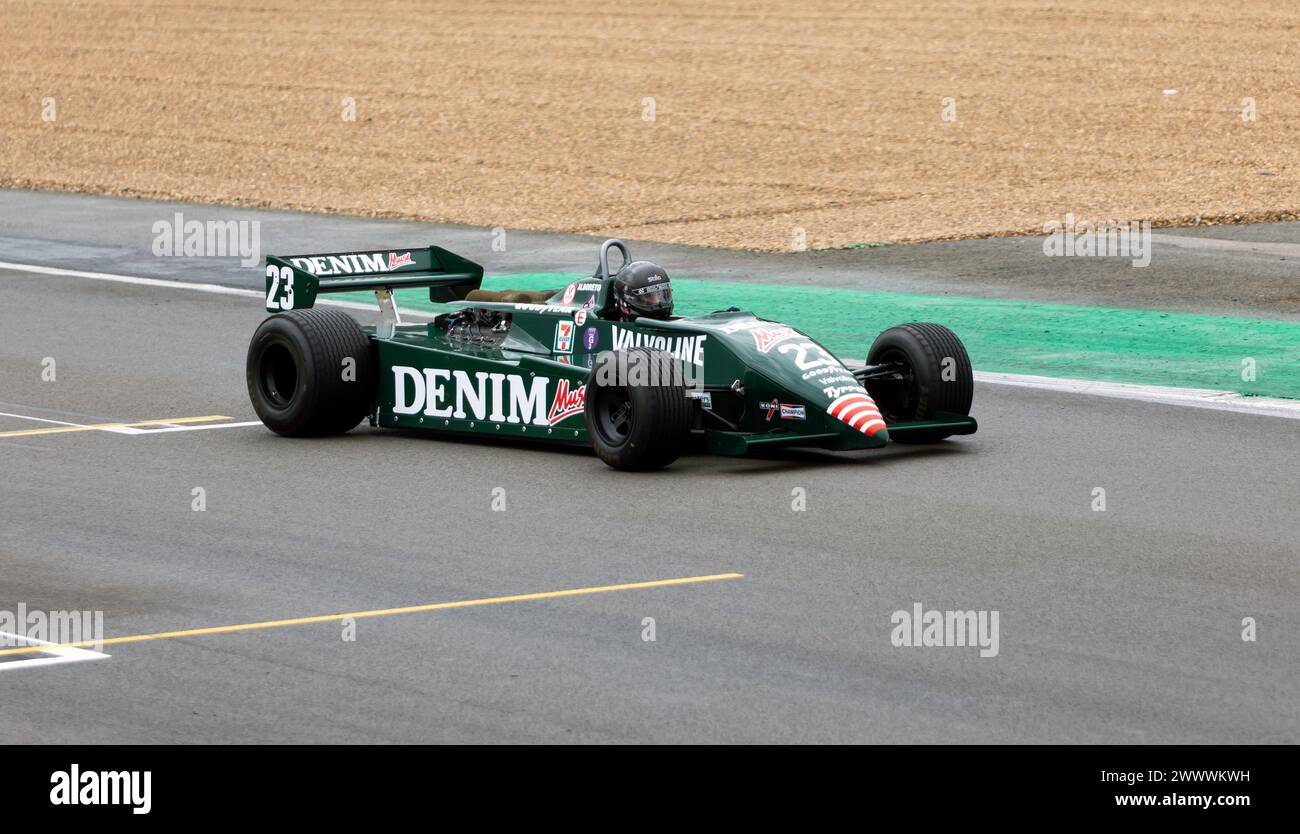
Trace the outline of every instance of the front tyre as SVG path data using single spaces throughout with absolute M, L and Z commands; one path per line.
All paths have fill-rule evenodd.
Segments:
M 960 339 L 947 327 L 931 323 L 911 323 L 890 328 L 879 335 L 869 350 L 867 365 L 897 365 L 898 372 L 887 377 L 868 380 L 869 390 L 887 424 L 934 420 L 942 412 L 965 416 L 969 415 L 973 394 L 973 371 L 969 357 Z M 906 439 L 898 438 L 898 442 L 921 443 L 941 440 L 953 434 L 950 430 L 937 429 L 929 432 L 909 433 Z
M 692 425 L 692 407 L 686 395 L 684 375 L 678 361 L 665 352 L 640 347 L 618 352 L 602 352 L 598 357 L 588 381 L 584 410 L 588 433 L 594 450 L 600 459 L 615 469 L 631 471 L 660 469 L 675 461 L 687 447 Z
M 302 309 L 270 316 L 259 325 L 250 342 L 246 363 L 246 383 L 255 412 L 268 428 L 280 435 L 296 437 L 341 434 L 356 426 L 372 409 L 377 397 L 377 372 L 374 346 L 354 319 L 341 311 L 330 309 Z

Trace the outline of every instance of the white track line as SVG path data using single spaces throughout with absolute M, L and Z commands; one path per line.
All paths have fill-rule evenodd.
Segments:
M 52 451 L 52 447 L 46 447 L 29 444 L 21 443 L 5 440 L 0 440 L 0 445 L 24 449 L 42 451 Z
M 213 294 L 234 295 L 248 297 L 265 298 L 264 294 L 258 291 L 207 283 L 197 283 L 58 268 L 0 261 L 0 269 L 47 275 L 79 278 L 152 287 L 189 290 Z M 326 298 L 321 298 L 315 303 L 374 312 L 378 309 L 372 305 Z M 399 308 L 403 316 L 424 319 L 434 318 L 432 313 Z
M 0 412 L 0 417 L 8 417 L 28 420 L 64 426 L 73 427 L 85 428 L 85 424 L 50 419 L 21 414 L 4 412 Z
M 1300 419 L 1300 400 L 1245 396 L 1232 392 L 1012 374 L 976 372 L 974 377 L 982 382 L 1063 392 L 1277 417 Z M 264 298 L 259 291 L 217 285 L 74 270 L 0 261 L 0 269 L 24 272 L 229 295 Z M 1265 247 L 1293 246 L 1289 244 L 1262 244 L 1160 235 L 1160 243 L 1211 248 L 1249 249 L 1260 252 Z M 375 309 L 369 305 L 321 298 L 318 303 L 370 311 Z M 432 314 L 402 309 L 402 315 L 429 319 Z M 126 433 L 148 433 L 135 428 Z M 234 427 L 229 424 L 208 428 Z M 1217 246 L 1221 243 L 1241 245 Z
M 174 425 L 166 423 L 157 429 L 141 429 L 135 426 L 114 426 L 110 429 L 99 429 L 99 431 L 111 431 L 115 434 L 141 435 L 146 434 L 167 434 L 171 431 L 206 431 L 210 429 L 240 429 L 244 426 L 261 426 L 261 420 L 253 420 L 246 422 L 226 422 L 208 423 L 198 426 Z M 29 414 L 18 414 L 10 412 L 0 412 L 0 417 L 13 417 L 19 420 L 34 420 L 38 422 L 51 422 L 58 426 L 69 426 L 75 429 L 94 429 L 95 426 L 89 426 L 85 423 L 62 420 L 51 420 L 47 417 L 33 417 Z
M 35 421 L 63 426 L 88 429 L 93 427 L 86 424 L 56 420 L 15 413 L 0 412 L 0 417 L 8 417 Z M 144 433 L 142 430 L 126 426 L 116 426 L 109 428 L 100 428 L 101 431 L 130 435 Z
M 164 433 L 211 430 L 264 425 L 259 421 L 236 422 L 185 426 L 173 426 L 151 429 L 140 429 L 137 434 L 148 435 Z
M 0 662 L 0 672 L 9 671 L 16 669 L 108 659 L 111 655 L 82 648 L 58 647 L 45 652 L 53 657 L 38 657 L 14 661 Z M 54 646 L 48 641 L 38 640 L 21 635 L 0 631 L 0 638 L 22 642 L 31 645 Z
M 1243 252 L 1288 257 L 1300 257 L 1300 244 L 1272 242 L 1257 242 L 1163 234 L 1151 234 L 1151 242 L 1187 249 L 1234 252 Z
M 1294 419 L 1300 419 L 1300 400 L 1247 396 L 1233 392 L 1124 383 L 986 372 L 978 371 L 974 374 L 976 381 L 1060 392 L 1183 406 Z

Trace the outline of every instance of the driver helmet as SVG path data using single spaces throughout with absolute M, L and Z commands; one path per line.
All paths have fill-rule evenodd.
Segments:
M 626 318 L 642 317 L 664 319 L 671 317 L 673 308 L 670 280 L 665 270 L 649 261 L 635 261 L 623 265 L 613 278 L 613 300 L 619 312 Z

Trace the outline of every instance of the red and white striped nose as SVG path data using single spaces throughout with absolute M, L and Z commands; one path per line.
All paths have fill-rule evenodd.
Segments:
M 864 392 L 856 392 L 837 397 L 827 408 L 829 414 L 870 437 L 880 430 L 887 427 L 873 399 Z

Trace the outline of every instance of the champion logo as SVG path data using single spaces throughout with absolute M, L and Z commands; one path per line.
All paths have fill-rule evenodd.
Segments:
M 411 252 L 407 252 L 400 255 L 394 252 L 388 252 L 388 262 L 387 269 L 392 270 L 402 266 L 412 265 L 414 262 Z
M 806 408 L 802 405 L 789 404 L 774 400 L 769 402 L 759 402 L 759 409 L 765 412 L 765 419 L 769 422 L 779 413 L 781 420 L 806 420 Z
M 870 437 L 886 426 L 876 404 L 866 392 L 862 391 L 843 395 L 834 400 L 827 408 L 829 414 Z
M 557 390 L 548 414 L 548 424 L 553 425 L 584 410 L 586 385 L 582 384 L 575 389 L 570 389 L 570 382 L 566 379 L 559 379 L 557 386 Z

